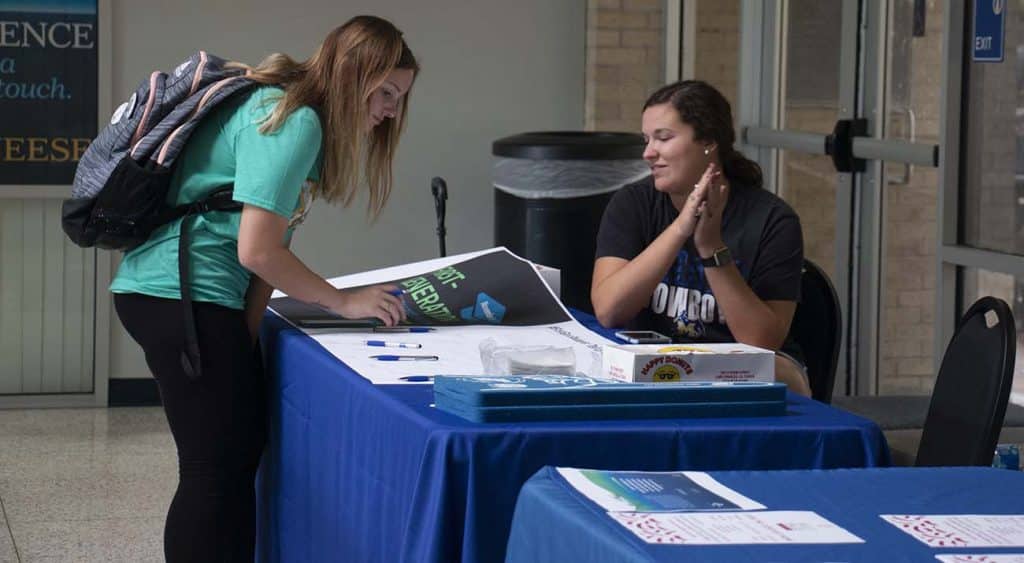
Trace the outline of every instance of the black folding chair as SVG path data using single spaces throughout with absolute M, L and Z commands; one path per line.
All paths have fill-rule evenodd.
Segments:
M 1012 384 L 1015 360 L 1015 324 L 1010 308 L 1004 301 L 994 297 L 983 297 L 973 304 L 961 319 L 942 359 L 924 426 L 915 466 L 991 466 L 994 451 L 1003 423 Z
M 842 333 L 841 311 L 839 299 L 833 286 L 826 273 L 809 259 L 805 259 L 801 281 L 801 298 L 794 315 L 789 334 L 800 346 L 804 354 L 812 396 L 816 400 L 827 404 L 831 402 Z
M 1002 429 L 1004 438 L 1014 442 L 1024 429 L 1024 408 L 1008 404 L 1015 361 L 1015 326 L 1009 307 L 1000 299 L 985 297 L 976 302 L 963 316 L 945 352 L 936 380 L 932 396 L 902 395 L 836 397 L 834 405 L 875 421 L 886 434 L 896 465 L 946 466 L 991 465 L 994 448 Z

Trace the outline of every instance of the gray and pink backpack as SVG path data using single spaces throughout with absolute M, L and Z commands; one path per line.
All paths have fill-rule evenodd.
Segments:
M 221 102 L 236 94 L 250 90 L 256 83 L 247 78 L 243 69 L 226 67 L 225 60 L 201 51 L 176 67 L 172 73 L 154 72 L 138 86 L 134 94 L 114 112 L 109 123 L 86 150 L 78 165 L 72 187 L 72 197 L 64 201 L 62 207 L 62 226 L 68 237 L 79 246 L 119 250 L 131 250 L 146 241 L 156 228 L 180 218 L 187 222 L 190 217 L 208 211 L 238 211 L 242 204 L 232 201 L 232 185 L 219 188 L 202 200 L 177 206 L 168 204 L 168 192 L 174 163 L 200 120 Z M 199 354 L 188 283 L 189 273 L 187 226 L 183 224 L 179 241 L 179 270 L 186 325 L 185 350 L 182 355 L 182 365 L 188 375 L 198 377 L 200 373 Z
M 128 100 L 117 108 L 110 121 L 84 153 L 78 165 L 72 187 L 72 197 L 62 203 L 63 228 L 72 241 L 83 247 L 129 250 L 143 243 L 154 229 L 170 221 L 201 210 L 200 202 L 171 208 L 166 201 L 173 164 L 199 121 L 223 100 L 254 85 L 241 69 L 225 68 L 225 60 L 201 51 L 180 64 L 171 74 L 157 71 L 144 80 Z

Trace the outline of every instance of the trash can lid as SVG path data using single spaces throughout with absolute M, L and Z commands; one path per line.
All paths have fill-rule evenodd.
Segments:
M 641 135 L 633 133 L 610 132 L 562 131 L 530 132 L 507 137 L 494 141 L 492 149 L 493 156 L 539 160 L 618 160 L 642 158 L 645 144 Z

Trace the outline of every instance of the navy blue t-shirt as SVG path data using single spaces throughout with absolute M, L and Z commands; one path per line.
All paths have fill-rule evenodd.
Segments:
M 742 277 L 761 300 L 799 301 L 803 253 L 802 232 L 798 216 L 788 204 L 769 191 L 732 184 L 722 219 L 722 240 L 729 247 Z M 691 236 L 655 289 L 648 305 L 628 324 L 628 328 L 654 330 L 670 336 L 676 341 L 735 342 L 706 278 Z M 616 257 L 631 260 L 637 256 L 667 228 L 679 214 L 668 195 L 655 189 L 652 176 L 622 188 L 612 198 L 605 211 L 597 238 L 596 257 Z M 783 350 L 802 359 L 794 344 L 788 341 Z

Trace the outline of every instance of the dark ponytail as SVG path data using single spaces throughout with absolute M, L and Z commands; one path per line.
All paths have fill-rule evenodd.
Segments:
M 756 162 L 747 158 L 741 153 L 730 147 L 728 154 L 721 157 L 722 161 L 723 173 L 731 182 L 750 187 L 763 188 L 763 177 L 761 168 Z
M 717 147 L 725 176 L 733 184 L 749 187 L 763 188 L 763 175 L 758 164 L 744 156 L 734 148 L 735 136 L 730 104 L 719 91 L 704 81 L 686 80 L 664 86 L 652 94 L 644 104 L 643 109 L 665 103 L 670 103 L 677 111 L 682 122 L 688 124 L 694 129 L 695 141 L 713 142 Z

